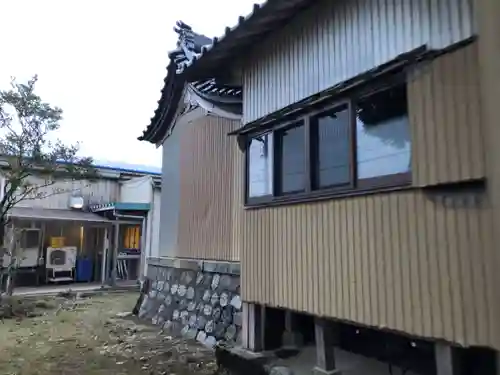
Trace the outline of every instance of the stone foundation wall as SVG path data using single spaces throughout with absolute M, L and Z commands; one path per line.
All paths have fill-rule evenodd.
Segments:
M 241 338 L 241 307 L 239 265 L 232 263 L 200 262 L 190 262 L 174 260 L 168 262 L 159 262 L 153 261 L 148 263 L 147 276 L 150 281 L 150 286 L 144 297 L 138 313 L 140 319 L 149 320 L 154 324 L 160 326 L 163 332 L 176 336 L 181 335 L 189 339 L 195 339 L 210 347 L 222 341 L 231 344 L 239 343 Z

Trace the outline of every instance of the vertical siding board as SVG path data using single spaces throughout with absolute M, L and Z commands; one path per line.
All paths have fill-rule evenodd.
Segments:
M 353 284 L 351 289 L 353 294 L 353 307 L 354 311 L 350 314 L 359 322 L 363 322 L 363 301 L 362 284 L 364 276 L 361 265 L 362 249 L 360 242 L 362 234 L 360 223 L 360 209 L 361 199 L 352 199 L 352 210 L 351 214 L 352 220 L 352 229 L 349 233 L 353 246 L 354 250 L 351 254 L 351 258 L 353 261 L 352 269 L 353 271 L 351 276 L 353 280 Z
M 455 82 L 453 83 L 456 114 L 456 121 L 457 151 L 460 155 L 460 163 L 458 163 L 458 174 L 459 178 L 464 178 L 474 175 L 473 158 L 470 142 L 473 136 L 471 133 L 473 123 L 468 121 L 468 108 L 470 105 L 468 98 L 472 88 L 458 84 L 464 79 L 467 75 L 467 71 L 471 68 L 467 61 L 468 48 L 456 53 L 456 61 L 453 65 Z M 474 50 L 474 47 L 469 48 Z
M 473 35 L 473 20 L 470 2 L 463 0 L 457 0 L 452 7 L 447 0 L 404 1 L 394 0 L 358 0 L 354 1 L 340 1 L 333 4 L 327 1 L 318 2 L 301 17 L 295 19 L 262 44 L 258 55 L 252 56 L 252 61 L 244 72 L 248 85 L 245 89 L 245 97 L 252 99 L 245 103 L 245 122 L 253 121 L 272 111 L 282 108 L 314 93 L 323 88 L 331 87 L 372 67 L 372 63 L 379 65 L 405 52 L 425 44 L 433 48 L 441 48 Z M 321 37 L 328 34 L 336 40 L 333 44 L 330 38 Z M 280 86 L 278 78 L 290 84 Z M 324 66 L 331 68 L 325 75 Z M 286 76 L 282 78 L 279 72 L 286 72 Z M 370 16 L 374 23 L 369 22 Z
M 461 179 L 460 170 L 460 165 L 466 163 L 465 155 L 460 152 L 459 145 L 459 139 L 462 129 L 459 123 L 464 120 L 457 117 L 457 109 L 463 103 L 457 102 L 457 97 L 460 96 L 459 92 L 464 89 L 455 85 L 460 79 L 458 75 L 459 71 L 465 71 L 466 69 L 462 64 L 462 56 L 463 50 L 458 51 L 449 55 L 442 59 L 443 63 L 443 76 L 446 77 L 441 87 L 443 88 L 443 97 L 444 101 L 443 106 L 446 109 L 454 108 L 456 110 L 444 110 L 445 117 L 441 127 L 444 128 L 444 132 L 446 155 L 446 168 L 449 174 L 447 181 L 457 181 Z
M 314 310 L 313 310 L 316 315 L 321 315 L 321 310 L 320 306 L 321 302 L 324 298 L 323 290 L 324 280 L 322 277 L 322 271 L 321 269 L 323 264 L 322 253 L 321 255 L 323 249 L 319 245 L 319 229 L 317 217 L 317 206 L 310 206 L 311 235 L 311 247 L 309 251 L 311 252 L 311 266 L 308 270 L 312 280 L 312 293 Z
M 472 260 L 471 257 L 471 252 L 473 249 L 470 236 L 470 229 L 467 222 L 467 218 L 470 214 L 467 209 L 462 209 L 456 217 L 457 223 L 457 233 L 460 233 L 460 240 L 457 247 L 460 252 L 459 258 L 459 276 L 461 280 L 462 303 L 463 309 L 462 318 L 464 321 L 464 341 L 477 342 L 476 327 L 477 313 L 474 302 L 474 287 L 471 269 Z
M 486 323 L 488 328 L 487 333 L 488 334 L 485 338 L 490 345 L 493 345 L 499 341 L 496 335 L 498 326 L 496 311 L 498 311 L 498 296 L 497 292 L 498 284 L 496 274 L 498 271 L 497 267 L 498 265 L 498 254 L 497 256 L 498 249 L 493 243 L 493 230 L 497 230 L 493 220 L 492 210 L 490 209 L 480 211 L 481 247 L 484 267 L 483 270 L 485 278 L 485 289 L 487 305 Z
M 482 143 L 483 135 L 482 136 L 480 105 L 479 78 L 479 69 L 477 53 L 477 44 L 475 44 L 465 51 L 467 64 L 468 68 L 463 76 L 465 80 L 463 85 L 470 93 L 467 98 L 468 107 L 468 124 L 471 126 L 470 137 L 472 155 L 471 162 L 471 168 L 474 173 L 473 177 L 480 177 L 484 176 L 484 159 Z
M 460 275 L 460 265 L 462 254 L 460 251 L 467 239 L 464 234 L 458 231 L 457 220 L 462 214 L 461 209 L 457 209 L 447 208 L 445 212 L 445 227 L 447 235 L 447 254 L 449 266 L 451 303 L 450 306 L 453 316 L 453 331 L 456 342 L 463 344 L 466 340 L 463 322 L 463 281 L 467 282 L 466 275 Z
M 313 264 L 316 269 L 317 277 L 313 278 L 315 282 L 315 287 L 318 290 L 316 303 L 317 305 L 317 314 L 321 316 L 325 316 L 325 302 L 327 299 L 327 293 L 326 289 L 328 285 L 324 272 L 324 267 L 327 260 L 326 251 L 323 240 L 323 234 L 324 228 L 321 219 L 321 207 L 314 205 L 312 215 L 314 231 L 314 236 L 313 238 L 314 242 L 312 251 L 316 254 L 313 260 Z
M 386 259 L 384 240 L 385 235 L 383 226 L 384 220 L 382 208 L 382 198 L 374 200 L 375 228 L 375 233 L 380 234 L 375 237 L 376 245 L 377 263 L 376 261 L 377 267 L 376 283 L 378 286 L 378 291 L 379 319 L 380 325 L 387 326 L 388 323 L 387 318 L 387 287 L 386 289 L 387 281 L 387 274 L 385 270 L 385 257 Z
M 436 244 L 438 272 L 436 275 L 440 291 L 440 298 L 439 302 L 442 307 L 441 312 L 444 337 L 453 337 L 454 329 L 453 331 L 454 311 L 450 308 L 452 307 L 451 292 L 450 267 L 448 260 L 449 245 L 448 234 L 453 235 L 457 235 L 454 233 L 448 233 L 448 230 L 453 230 L 453 228 L 446 228 L 446 209 L 442 202 L 437 203 L 435 209 L 436 227 Z
M 424 334 L 422 313 L 423 305 L 422 292 L 424 281 L 426 274 L 422 275 L 419 266 L 419 251 L 417 218 L 418 212 L 416 208 L 416 197 L 408 193 L 405 197 L 406 204 L 402 213 L 402 217 L 407 217 L 402 234 L 402 242 L 406 244 L 406 255 L 403 259 L 403 264 L 407 266 L 403 268 L 404 286 L 405 284 L 404 292 L 406 296 L 406 313 L 412 325 L 412 331 L 420 335 Z
M 340 218 L 342 225 L 342 229 L 340 234 L 342 239 L 342 245 L 341 249 L 342 255 L 342 277 L 340 280 L 339 286 L 341 289 L 341 294 L 342 298 L 339 302 L 342 307 L 342 318 L 346 319 L 349 315 L 351 304 L 349 290 L 351 283 L 349 272 L 349 255 L 351 250 L 348 231 L 350 227 L 349 222 L 349 216 L 347 208 L 348 201 L 341 201 L 339 204 L 342 214 Z
M 376 245 L 376 235 L 375 224 L 377 220 L 374 203 L 374 198 L 369 196 L 367 200 L 366 213 L 368 228 L 368 241 L 369 263 L 369 277 L 370 305 L 369 309 L 370 315 L 370 325 L 380 321 L 379 308 L 379 296 L 377 284 L 378 281 L 377 262 L 379 255 Z
M 370 276 L 369 261 L 370 253 L 369 246 L 370 238 L 368 232 L 368 210 L 367 208 L 369 197 L 364 197 L 360 202 L 361 208 L 359 212 L 360 220 L 360 231 L 359 229 L 361 260 L 359 270 L 359 272 L 362 278 L 360 292 L 360 297 L 361 301 L 360 306 L 360 312 L 362 321 L 366 324 L 370 324 L 371 318 L 370 308 L 371 304 L 370 285 Z
M 383 216 L 382 223 L 390 223 L 385 225 L 384 224 L 382 231 L 384 239 L 383 244 L 383 250 L 385 258 L 384 261 L 384 271 L 386 274 L 386 297 L 387 313 L 386 318 L 389 325 L 393 326 L 396 320 L 395 313 L 395 284 L 393 264 L 392 237 L 392 232 L 390 229 L 395 224 L 391 215 L 391 211 L 394 209 L 391 204 L 392 197 L 385 195 L 382 198 L 382 208 Z
M 334 227 L 328 231 L 329 249 L 333 254 L 332 261 L 333 268 L 330 271 L 330 280 L 332 280 L 333 287 L 331 290 L 330 294 L 333 307 L 334 316 L 342 316 L 341 292 L 342 282 L 341 265 L 342 267 L 341 258 L 342 242 L 341 226 L 340 222 L 341 218 L 338 202 L 333 201 L 328 203 L 327 219 L 330 226 Z
M 428 252 L 430 281 L 430 291 L 432 318 L 432 333 L 439 337 L 443 337 L 443 317 L 442 304 L 441 287 L 439 255 L 440 249 L 437 239 L 436 226 L 438 224 L 436 218 L 438 208 L 439 209 L 433 201 L 425 200 L 425 225 L 426 223 L 425 231 L 421 232 L 426 234 L 427 240 L 426 248 Z
M 395 312 L 395 321 L 394 323 L 397 329 L 404 330 L 405 326 L 405 318 L 403 306 L 403 283 L 404 277 L 402 274 L 402 255 L 405 250 L 400 240 L 401 227 L 403 224 L 399 217 L 399 213 L 401 202 L 401 195 L 391 195 L 391 207 L 392 235 L 391 234 L 392 242 L 391 246 L 392 260 L 392 267 L 394 274 L 394 290 Z

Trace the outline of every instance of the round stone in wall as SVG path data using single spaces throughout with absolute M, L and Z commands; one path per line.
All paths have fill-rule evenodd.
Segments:
M 191 312 L 195 310 L 196 308 L 196 303 L 192 301 L 190 302 L 189 302 L 187 306 L 187 310 Z
M 217 342 L 215 337 L 213 336 L 207 336 L 204 342 L 204 345 L 210 348 L 216 347 L 215 346 Z
M 211 296 L 211 300 L 210 301 L 212 305 L 214 305 L 218 303 L 219 301 L 219 297 L 217 293 L 215 293 Z
M 198 285 L 202 284 L 204 277 L 203 273 L 199 272 L 196 277 L 196 284 Z
M 220 296 L 220 298 L 219 302 L 222 307 L 224 307 L 228 305 L 229 301 L 229 294 L 226 292 L 222 292 Z
M 178 320 L 180 316 L 180 314 L 179 310 L 174 310 L 173 312 L 172 319 L 174 320 Z
M 190 315 L 189 320 L 189 322 L 188 323 L 191 328 L 195 328 L 197 325 L 197 316 L 193 314 L 194 315 Z
M 231 300 L 230 304 L 236 309 L 239 310 L 241 309 L 242 305 L 241 297 L 239 295 L 235 295 Z
M 182 297 L 184 297 L 186 295 L 186 291 L 187 289 L 185 285 L 179 285 L 178 290 L 178 295 Z
M 178 289 L 178 284 L 173 284 L 171 287 L 170 291 L 172 295 L 175 295 L 177 293 Z
M 209 334 L 213 333 L 215 328 L 215 325 L 213 320 L 210 320 L 206 323 L 205 328 L 205 332 Z
M 195 295 L 195 291 L 193 287 L 188 287 L 187 290 L 186 294 L 186 298 L 191 300 L 193 299 Z
M 215 321 L 219 321 L 221 317 L 222 313 L 222 309 L 219 307 L 215 307 L 213 310 L 212 314 L 213 318 Z
M 156 298 L 156 297 L 158 293 L 155 289 L 151 290 L 149 293 L 149 297 L 152 298 Z
M 205 332 L 203 331 L 199 331 L 197 335 L 196 340 L 202 343 L 204 343 L 205 340 L 207 336 Z
M 215 274 L 212 279 L 211 286 L 212 290 L 216 290 L 219 285 L 220 279 L 220 275 L 216 274 Z
M 221 320 L 226 324 L 231 324 L 233 319 L 233 314 L 232 307 L 231 309 L 229 305 L 228 307 L 224 308 L 222 312 Z
M 187 325 L 189 321 L 189 315 L 188 311 L 182 311 L 180 314 L 180 318 L 181 322 L 183 325 Z
M 173 299 L 171 295 L 167 295 L 164 302 L 165 304 L 165 305 L 169 306 L 173 303 L 172 302 Z
M 206 290 L 203 295 L 202 300 L 205 302 L 209 302 L 211 298 L 211 292 L 208 290 Z
M 208 304 L 206 304 L 203 309 L 203 314 L 206 316 L 211 316 L 212 314 L 212 306 Z

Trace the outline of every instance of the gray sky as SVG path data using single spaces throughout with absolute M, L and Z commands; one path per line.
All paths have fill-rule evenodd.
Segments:
M 7 88 L 12 75 L 23 81 L 34 74 L 39 74 L 38 93 L 46 101 L 63 108 L 64 118 L 59 137 L 67 142 L 82 141 L 81 154 L 100 160 L 119 161 L 156 166 L 161 165 L 161 153 L 153 145 L 135 140 L 148 124 L 159 99 L 168 60 L 167 52 L 175 47 L 176 35 L 173 31 L 175 21 L 181 20 L 192 26 L 194 30 L 210 37 L 221 35 L 226 26 L 235 24 L 239 15 L 250 13 L 254 0 L 144 0 L 140 1 L 96 0 L 79 1 L 57 0 L 0 0 L 0 27 L 2 60 L 0 58 L 0 87 Z

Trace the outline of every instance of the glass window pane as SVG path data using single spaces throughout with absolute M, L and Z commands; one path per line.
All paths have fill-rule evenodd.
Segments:
M 315 120 L 316 125 L 314 131 L 316 132 L 315 137 L 317 141 L 315 149 L 316 153 L 315 158 L 315 187 L 319 188 L 342 185 L 350 183 L 350 156 L 349 115 L 348 108 L 344 107 L 343 108 L 334 110 L 322 115 Z
M 284 193 L 303 191 L 305 187 L 305 134 L 302 122 L 301 124 L 279 132 L 281 141 L 280 169 L 281 175 L 281 192 Z
M 249 152 L 248 191 L 249 197 L 259 197 L 269 195 L 271 195 L 273 190 L 273 177 L 272 173 L 273 163 L 273 138 L 271 133 L 251 139 L 248 151 Z
M 363 179 L 409 172 L 411 168 L 411 153 L 410 130 L 407 108 L 406 87 L 402 86 L 369 97 L 358 104 L 357 113 L 357 155 L 358 179 Z

